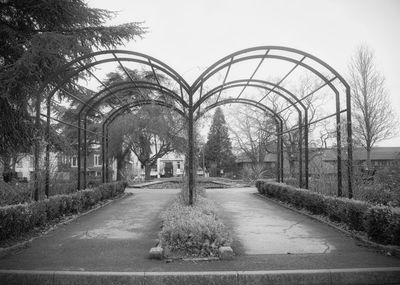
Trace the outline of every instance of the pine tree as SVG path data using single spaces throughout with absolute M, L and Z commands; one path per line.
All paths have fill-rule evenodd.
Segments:
M 222 175 L 221 170 L 226 173 L 233 170 L 235 166 L 235 158 L 232 152 L 232 147 L 224 115 L 221 108 L 218 107 L 215 111 L 205 147 L 205 162 L 207 169 L 211 169 L 211 176 L 218 176 Z

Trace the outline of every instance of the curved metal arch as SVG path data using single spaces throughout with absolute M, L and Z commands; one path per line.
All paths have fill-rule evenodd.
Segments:
M 194 104 L 194 110 L 198 108 L 204 101 L 211 97 L 216 93 L 221 91 L 221 92 L 227 89 L 235 87 L 249 87 L 247 86 L 264 89 L 273 92 L 286 100 L 291 105 L 296 108 L 295 103 L 292 102 L 288 97 L 277 91 L 275 89 L 281 90 L 290 96 L 297 103 L 305 110 L 307 109 L 305 105 L 301 102 L 301 100 L 291 92 L 285 88 L 278 85 L 274 83 L 264 80 L 253 79 L 249 80 L 245 79 L 238 79 L 240 80 L 235 80 L 227 82 L 212 89 L 205 93 L 199 101 Z M 257 84 L 263 84 L 272 86 L 272 89 L 262 85 Z M 252 100 L 256 103 L 260 103 L 261 102 Z
M 187 115 L 181 110 L 172 105 L 167 103 L 163 101 L 155 100 L 143 100 L 141 101 L 136 101 L 121 107 L 113 111 L 105 120 L 102 124 L 102 155 L 103 159 L 102 164 L 102 179 L 103 183 L 108 181 L 108 164 L 107 166 L 108 160 L 108 128 L 111 123 L 119 116 L 124 112 L 131 111 L 127 108 L 155 104 L 161 106 L 166 107 L 176 112 L 183 117 L 187 119 Z M 83 182 L 86 183 L 86 181 Z
M 184 110 L 188 107 L 185 101 L 180 98 L 177 94 L 165 87 L 160 90 L 159 85 L 152 82 L 138 80 L 134 82 L 126 81 L 128 82 L 120 82 L 109 86 L 104 88 L 97 93 L 89 99 L 86 103 L 82 105 L 78 113 L 78 127 L 82 126 L 81 125 L 82 117 L 82 113 L 85 112 L 83 120 L 84 125 L 83 136 L 83 140 L 84 144 L 83 149 L 84 158 L 83 162 L 84 176 L 84 181 L 83 183 L 86 187 L 86 166 L 87 162 L 86 158 L 87 156 L 86 149 L 86 140 L 87 136 L 86 132 L 87 126 L 87 116 L 89 110 L 85 110 L 89 103 L 91 107 L 96 107 L 104 100 L 114 95 L 119 92 L 126 90 L 132 89 L 132 87 L 136 89 L 138 88 L 161 91 L 176 102 L 181 103 Z M 140 99 L 122 106 L 117 110 L 127 108 L 127 105 L 138 105 L 153 104 L 155 103 L 162 106 L 165 106 L 173 110 L 178 112 L 179 114 L 184 115 L 184 111 L 181 110 L 172 105 L 162 101 L 150 99 Z M 81 152 L 78 152 L 78 181 L 80 181 L 80 175 L 81 167 L 80 163 L 81 159 Z M 82 129 L 78 128 L 78 149 L 81 149 L 81 130 Z M 96 101 L 97 97 L 108 91 L 108 94 Z M 116 87 L 122 87 L 119 89 L 113 89 Z M 145 102 L 151 102 L 149 103 L 143 103 Z M 80 188 L 80 182 L 78 186 Z
M 329 79 L 327 78 L 321 73 L 314 68 L 306 64 L 301 60 L 297 60 L 283 56 L 275 55 L 252 55 L 254 56 L 249 56 L 234 60 L 221 66 L 214 70 L 208 75 L 207 75 L 205 79 L 201 80 L 202 84 L 198 83 L 198 85 L 193 87 L 193 91 L 196 92 L 201 86 L 205 82 L 213 75 L 219 71 L 234 64 L 245 61 L 254 59 L 267 58 L 276 59 L 280 60 L 294 63 L 303 67 L 310 71 L 316 75 L 321 79 L 333 90 L 336 90 L 336 88 L 332 83 L 335 78 L 333 79 Z
M 80 73 L 89 69 L 95 66 L 107 63 L 119 61 L 113 58 L 108 58 L 110 59 L 104 59 L 87 64 L 76 69 L 72 72 L 70 73 L 68 77 L 64 77 L 62 81 L 57 84 L 52 91 L 48 94 L 47 99 L 48 100 L 50 100 L 59 89 L 67 83 L 68 83 L 70 79 L 76 76 Z M 120 61 L 123 60 L 123 61 L 139 63 L 150 66 L 148 62 L 129 58 L 122 58 L 124 59 L 119 59 Z M 188 92 L 187 88 L 185 85 L 181 85 L 180 82 L 177 82 L 184 90 Z M 160 68 L 158 69 L 162 71 L 169 75 L 168 71 L 164 69 Z M 45 83 L 48 84 L 44 86 L 43 85 L 42 90 L 50 83 Z
M 132 89 L 145 89 L 159 91 L 181 104 L 183 108 L 188 108 L 186 101 L 185 101 L 173 91 L 164 87 L 161 91 L 158 86 L 158 85 L 152 82 L 145 81 L 141 81 L 130 82 L 132 81 L 119 82 L 109 86 L 108 88 L 104 88 L 98 92 L 88 100 L 85 102 L 88 104 L 93 104 L 89 106 L 95 107 L 99 104 L 104 100 L 114 95 L 119 92 Z M 82 112 L 89 107 L 83 104 L 79 112 Z M 95 100 L 106 92 L 110 93 L 106 94 L 98 100 Z M 114 88 L 117 88 L 120 87 L 122 88 L 114 90 Z
M 57 83 L 56 85 L 47 96 L 47 114 L 51 114 L 51 106 L 50 102 L 55 93 L 59 90 L 74 77 L 80 73 L 88 70 L 92 67 L 109 62 L 118 62 L 125 71 L 125 69 L 121 62 L 128 61 L 150 66 L 155 76 L 157 76 L 155 70 L 161 71 L 171 77 L 181 88 L 181 99 L 178 95 L 172 96 L 169 94 L 171 98 L 178 101 L 185 107 L 185 102 L 183 99 L 182 87 L 187 93 L 189 89 L 189 86 L 185 80 L 174 70 L 164 63 L 152 57 L 140 53 L 127 51 L 115 50 L 108 51 L 95 52 L 75 59 L 61 67 L 57 72 L 53 73 L 53 76 L 49 77 L 36 94 L 39 100 L 41 92 L 53 81 L 58 81 L 57 77 L 61 72 L 65 72 L 76 63 L 95 57 L 95 56 L 108 54 L 114 57 L 100 60 L 82 65 L 68 74 L 68 76 L 64 77 L 62 81 Z M 135 56 L 140 58 L 144 58 L 147 60 L 143 60 L 135 58 L 118 58 L 116 54 L 126 54 Z M 48 195 L 49 182 L 49 171 L 46 171 L 46 184 L 45 191 Z M 166 95 L 173 92 L 167 88 L 159 84 L 158 85 L 159 89 L 164 91 Z M 83 105 L 79 113 L 80 116 L 82 110 L 88 107 L 92 109 L 93 107 L 86 102 L 82 102 L 79 100 Z M 49 149 L 46 149 L 46 168 L 49 168 Z M 74 100 L 78 98 L 67 93 L 66 95 Z M 80 127 L 80 118 L 77 126 Z M 78 158 L 78 166 L 80 166 L 80 161 Z M 48 118 L 48 127 L 50 123 Z M 49 134 L 49 128 L 45 128 L 47 129 Z M 150 85 L 152 82 L 148 81 Z M 41 104 L 39 101 L 37 105 Z M 80 152 L 78 154 L 79 157 Z
M 337 152 L 338 192 L 338 196 L 342 196 L 342 179 L 341 175 L 342 171 L 341 163 L 338 163 L 341 159 L 340 104 L 340 100 L 339 91 L 332 83 L 337 77 L 346 89 L 347 124 L 348 140 L 348 161 L 352 164 L 352 142 L 351 119 L 351 113 L 350 90 L 349 86 L 342 76 L 328 64 L 316 57 L 308 53 L 296 49 L 278 46 L 260 46 L 239 51 L 229 55 L 216 62 L 201 74 L 192 85 L 193 94 L 212 76 L 219 71 L 226 68 L 228 69 L 222 86 L 226 85 L 225 81 L 232 65 L 245 61 L 255 59 L 262 59 L 249 80 L 243 80 L 247 82 L 251 82 L 252 78 L 265 58 L 275 59 L 294 63 L 295 66 L 282 80 L 286 78 L 298 65 L 310 71 L 324 81 L 324 85 L 328 85 L 335 95 L 336 103 L 337 146 L 338 144 Z M 302 62 L 307 58 L 308 58 L 319 64 L 335 76 L 330 79 L 326 78 L 321 72 L 309 65 Z M 290 52 L 304 57 L 300 60 L 289 57 L 280 55 L 271 55 L 268 53 L 272 50 L 277 50 Z M 352 175 L 352 167 L 348 167 L 348 181 L 349 197 L 352 197 L 352 183 L 351 179 Z M 247 54 L 256 51 L 266 51 L 264 54 L 243 56 L 235 59 L 235 57 Z M 306 188 L 308 188 L 308 167 L 306 167 Z M 305 159 L 308 164 L 308 145 Z M 200 105 L 206 95 L 199 98 Z M 305 120 L 306 124 L 304 125 L 308 127 L 308 120 Z M 259 102 L 265 98 L 264 96 Z
M 254 103 L 254 101 L 242 98 L 240 99 L 225 99 L 214 103 L 208 106 L 197 116 L 196 115 L 195 122 L 199 119 L 206 113 L 216 107 L 223 105 L 235 103 L 249 105 L 257 108 L 267 113 L 271 113 L 274 120 L 276 124 L 277 148 L 277 182 L 283 182 L 283 142 L 282 138 L 283 128 L 283 120 L 279 114 L 274 111 L 274 110 L 263 104 L 258 104 Z
M 207 79 L 218 71 L 228 66 L 230 64 L 226 64 L 219 67 L 218 66 L 228 60 L 244 54 L 249 53 L 256 51 L 269 51 L 273 50 L 290 52 L 310 59 L 314 61 L 322 66 L 329 71 L 336 77 L 347 87 L 349 86 L 342 76 L 334 69 L 328 64 L 317 57 L 309 53 L 297 49 L 281 46 L 258 46 L 255 47 L 244 49 L 230 54 L 222 58 L 216 62 L 204 71 L 195 81 L 192 85 L 192 89 L 195 91 L 199 88 L 200 82 L 205 82 Z M 286 57 L 280 56 L 272 56 L 268 54 L 252 56 L 241 58 L 236 62 L 240 62 L 246 60 L 260 58 L 274 58 L 292 62 L 301 65 L 306 68 L 301 61 Z M 314 72 L 315 69 L 311 68 L 310 71 Z M 318 73 L 322 75 L 321 73 L 317 72 Z
M 95 52 L 76 59 L 67 64 L 46 81 L 42 86 L 37 93 L 36 108 L 36 123 L 39 127 L 40 121 L 40 112 L 41 94 L 45 89 L 54 79 L 57 87 L 51 90 L 48 97 L 48 101 L 70 78 L 85 70 L 91 73 L 89 69 L 94 66 L 104 63 L 116 61 L 123 67 L 120 61 L 130 61 L 150 66 L 155 74 L 155 68 L 171 77 L 180 87 L 181 98 L 184 100 L 183 90 L 186 91 L 188 98 L 188 116 L 189 126 L 193 125 L 194 106 L 193 97 L 196 91 L 203 86 L 205 81 L 219 70 L 226 67 L 230 68 L 231 64 L 247 60 L 258 58 L 272 58 L 294 63 L 296 67 L 301 66 L 312 72 L 323 80 L 332 90 L 336 90 L 335 93 L 338 97 L 339 93 L 331 83 L 337 77 L 346 89 L 347 123 L 347 130 L 348 160 L 351 166 L 352 160 L 352 142 L 351 119 L 350 87 L 340 74 L 325 62 L 310 54 L 296 49 L 277 46 L 262 46 L 243 50 L 233 53 L 218 61 L 201 74 L 191 86 L 176 72 L 171 68 L 162 62 L 156 59 L 140 53 L 117 50 Z M 302 62 L 306 58 L 310 59 L 317 63 L 336 76 L 329 80 L 316 69 Z M 290 57 L 278 55 L 268 55 L 270 50 L 284 51 L 303 56 L 301 60 Z M 193 161 L 194 154 L 193 143 L 193 128 L 189 127 L 188 137 L 189 135 L 189 161 Z M 194 181 L 194 174 L 191 166 L 189 169 L 189 200 L 192 201 L 192 196 Z M 83 64 L 79 61 L 89 61 L 97 55 L 103 55 L 110 54 L 116 59 L 105 59 Z M 351 179 L 352 167 L 348 167 L 348 175 L 349 197 L 352 198 L 352 183 Z M 58 76 L 61 72 L 69 71 L 70 66 L 75 69 L 66 76 L 67 80 L 62 80 L 59 83 Z M 268 51 L 264 55 L 248 56 L 242 56 L 248 53 L 252 52 L 260 50 Z M 119 58 L 115 55 L 120 53 L 139 57 L 137 58 Z M 39 141 L 35 145 L 35 157 L 39 158 Z M 39 172 L 39 166 L 36 162 L 35 167 L 35 175 Z M 78 68 L 74 67 L 77 62 L 82 66 Z M 231 60 L 230 64 L 222 64 L 227 60 Z M 233 58 L 238 56 L 241 56 L 238 60 Z
M 111 54 L 115 57 L 113 58 L 104 59 L 93 62 L 91 62 L 76 69 L 67 76 L 63 78 L 62 82 L 59 82 L 47 96 L 47 113 L 50 113 L 50 101 L 56 92 L 72 78 L 76 76 L 80 73 L 84 71 L 88 70 L 92 67 L 102 64 L 112 62 L 117 62 L 121 64 L 121 61 L 125 61 L 138 63 L 150 66 L 154 71 L 154 67 L 168 75 L 176 81 L 182 89 L 183 88 L 187 93 L 189 91 L 189 87 L 187 83 L 177 72 L 167 65 L 156 59 L 152 57 L 139 53 L 127 51 L 115 50 L 110 50 L 108 51 L 103 51 L 92 53 L 88 55 L 80 57 L 66 64 L 62 67 L 49 78 L 41 87 L 37 93 L 39 98 L 41 93 L 57 76 L 60 72 L 68 70 L 68 67 L 72 66 L 76 63 L 81 61 L 98 55 Z M 120 58 L 116 57 L 116 53 L 130 54 L 131 55 L 142 57 L 147 59 L 147 61 L 131 58 Z M 153 61 L 161 65 L 157 66 L 152 65 L 151 61 Z M 169 89 L 159 84 L 160 89 L 164 89 L 169 90 Z M 183 101 L 183 93 L 182 96 L 182 100 L 178 100 L 181 102 Z M 70 97 L 71 97 L 69 94 L 65 94 Z M 84 107 L 87 106 L 84 102 Z M 77 98 L 72 97 L 74 100 Z M 153 83 L 150 80 L 149 83 Z M 173 99 L 177 100 L 176 98 Z
M 132 51 L 120 50 L 107 50 L 105 51 L 101 51 L 93 52 L 87 55 L 84 55 L 73 60 L 65 64 L 55 71 L 52 76 L 47 79 L 39 90 L 39 93 L 43 91 L 53 80 L 56 81 L 58 75 L 64 71 L 68 71 L 68 68 L 73 66 L 73 65 L 82 61 L 89 60 L 97 56 L 102 55 L 107 55 L 109 54 L 113 56 L 113 58 L 107 59 L 91 62 L 78 68 L 78 73 L 82 71 L 90 68 L 99 64 L 110 62 L 126 61 L 130 61 L 144 64 L 149 66 L 153 66 L 169 75 L 172 79 L 173 77 L 177 83 L 184 88 L 184 90 L 188 92 L 190 88 L 189 84 L 185 80 L 181 75 L 168 65 L 161 61 L 155 58 L 142 53 Z M 137 57 L 147 59 L 139 61 L 133 58 L 118 58 L 116 54 L 132 55 Z M 68 80 L 76 75 L 76 72 L 75 72 L 67 77 Z M 155 63 L 159 66 L 155 66 L 151 63 Z M 63 86 L 66 82 L 64 80 L 62 84 Z
M 303 59 L 301 60 L 295 60 L 291 58 L 280 56 L 264 54 L 264 55 L 249 56 L 245 57 L 235 60 L 232 59 L 230 63 L 227 63 L 215 69 L 210 71 L 211 73 L 206 76 L 206 78 L 201 80 L 201 85 L 195 86 L 196 82 L 192 85 L 194 85 L 193 89 L 193 93 L 197 91 L 197 89 L 201 87 L 207 79 L 220 70 L 224 69 L 226 67 L 230 68 L 233 64 L 244 61 L 254 59 L 265 58 L 269 58 L 280 59 L 284 61 L 288 61 L 297 64 L 295 66 L 300 65 L 312 72 L 325 82 L 326 86 L 327 84 L 335 94 L 337 99 L 339 97 L 339 93 L 335 86 L 332 85 L 333 79 L 328 79 L 315 69 L 312 67 L 303 63 Z M 249 82 L 254 81 L 254 79 L 243 79 L 243 81 Z M 292 95 L 298 99 L 295 101 L 301 102 L 301 100 L 294 95 Z M 275 88 L 280 87 L 278 82 Z M 257 102 L 263 101 L 264 97 Z M 198 102 L 199 101 L 203 98 L 199 98 Z M 227 84 L 225 82 L 222 86 Z M 246 87 L 249 85 L 245 84 L 247 85 L 242 87 Z M 206 95 L 202 96 L 205 97 Z
M 243 87 L 253 87 L 262 89 L 267 90 L 276 94 L 283 98 L 293 106 L 296 110 L 298 114 L 299 136 L 299 140 L 298 144 L 299 148 L 299 186 L 303 188 L 303 153 L 302 149 L 303 139 L 303 131 L 304 133 L 305 159 L 305 188 L 308 188 L 309 184 L 309 170 L 308 159 L 309 155 L 308 146 L 308 113 L 307 109 L 303 103 L 293 94 L 288 90 L 273 83 L 267 81 L 259 80 L 235 80 L 216 87 L 208 92 L 203 96 L 204 100 L 194 105 L 194 109 L 199 108 L 204 101 L 211 97 L 215 94 L 221 91 L 232 88 Z M 281 90 L 290 95 L 296 102 L 300 104 L 304 111 L 304 130 L 302 125 L 302 113 L 298 106 L 285 95 L 275 90 L 276 89 Z M 247 100 L 251 101 L 256 104 L 261 104 L 259 102 L 249 99 Z M 253 82 L 260 83 L 265 85 L 253 84 Z M 274 88 L 270 88 L 266 85 L 270 85 Z M 238 98 L 231 100 L 240 100 Z
M 258 104 L 251 100 L 243 98 L 236 99 L 232 98 L 227 98 L 209 105 L 193 119 L 196 121 L 201 118 L 204 114 L 210 111 L 214 108 L 220 106 L 228 104 L 240 103 L 252 106 L 260 109 L 264 111 L 267 111 L 273 114 L 274 119 L 278 120 L 281 123 L 283 123 L 283 120 L 279 114 L 275 111 L 266 105 L 264 104 Z

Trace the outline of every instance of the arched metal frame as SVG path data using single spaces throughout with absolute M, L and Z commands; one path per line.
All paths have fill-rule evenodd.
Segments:
M 228 104 L 243 104 L 251 106 L 259 109 L 263 111 L 267 115 L 272 117 L 275 122 L 276 126 L 277 147 L 276 168 L 276 178 L 277 182 L 283 182 L 283 175 L 284 177 L 283 168 L 283 145 L 282 147 L 283 142 L 282 138 L 283 132 L 283 121 L 279 114 L 272 109 L 268 107 L 263 104 L 257 104 L 249 100 L 243 99 L 225 99 L 213 104 L 206 107 L 201 113 L 196 116 L 195 121 L 199 119 L 206 113 L 210 111 L 214 108 L 220 106 Z
M 67 92 L 67 96 L 81 104 L 78 119 L 78 177 L 81 175 L 82 136 L 81 132 L 83 129 L 84 175 L 84 186 L 86 186 L 86 154 L 87 118 L 89 113 L 94 111 L 103 117 L 103 131 L 101 135 L 103 162 L 103 181 L 106 181 L 107 163 L 107 156 L 108 138 L 107 129 L 110 122 L 134 106 L 139 106 L 149 104 L 157 104 L 173 109 L 185 117 L 188 122 L 188 158 L 189 202 L 193 203 L 193 193 L 195 181 L 195 173 L 193 168 L 194 156 L 194 123 L 200 117 L 195 115 L 196 110 L 201 115 L 200 108 L 213 98 L 217 98 L 214 102 L 205 107 L 206 112 L 217 106 L 233 103 L 243 103 L 257 107 L 273 116 L 277 126 L 277 149 L 278 165 L 277 176 L 280 182 L 283 177 L 283 148 L 282 144 L 283 124 L 280 114 L 289 108 L 293 108 L 298 112 L 299 148 L 299 185 L 303 187 L 302 161 L 303 138 L 305 150 L 305 187 L 308 188 L 308 126 L 313 123 L 308 121 L 307 107 L 301 102 L 327 85 L 335 95 L 336 105 L 336 112 L 324 118 L 336 116 L 337 154 L 338 196 L 342 196 L 341 140 L 340 113 L 347 112 L 347 157 L 349 165 L 347 169 L 348 181 L 348 196 L 352 198 L 352 141 L 350 87 L 341 75 L 325 62 L 310 54 L 296 49 L 277 46 L 263 46 L 243 50 L 233 53 L 216 62 L 207 69 L 190 85 L 174 70 L 164 63 L 154 58 L 141 53 L 119 50 L 99 51 L 73 60 L 62 68 L 46 81 L 37 93 L 36 112 L 36 124 L 40 125 L 40 116 L 47 117 L 46 133 L 49 137 L 51 114 L 51 98 L 68 83 L 82 72 L 86 72 L 98 81 L 104 88 L 85 101 Z M 322 80 L 323 84 L 301 99 L 280 85 L 299 67 L 307 70 Z M 91 69 L 99 65 L 112 62 L 117 63 L 131 81 L 123 82 L 108 86 L 92 73 Z M 269 59 L 295 64 L 277 83 L 255 78 L 257 71 Z M 260 60 L 250 77 L 227 81 L 231 68 L 241 63 L 255 60 Z M 135 80 L 131 77 L 124 66 L 124 62 L 134 63 L 149 67 L 153 74 L 153 81 Z M 262 102 L 273 92 L 288 103 L 287 107 L 280 110 L 273 110 Z M 107 116 L 99 107 L 104 101 L 113 96 L 118 100 L 120 105 Z M 203 94 L 203 88 L 214 75 L 226 70 L 223 82 Z M 160 101 L 156 98 L 144 100 L 142 90 L 156 91 L 172 99 L 171 104 Z M 266 92 L 261 98 L 251 99 L 240 98 L 246 88 L 253 88 L 260 89 Z M 344 88 L 346 99 L 346 109 L 340 110 L 340 93 L 332 82 L 336 80 Z M 131 101 L 127 102 L 118 97 L 118 93 L 127 90 L 132 90 L 136 94 Z M 222 93 L 235 88 L 242 89 L 236 98 L 220 98 Z M 46 195 L 48 195 L 49 179 L 49 145 L 46 149 Z M 180 90 L 172 90 L 159 79 L 160 74 L 168 78 Z M 47 93 L 46 103 L 47 115 L 41 114 L 41 99 L 43 93 Z M 38 161 L 40 145 L 37 140 L 34 161 Z M 35 162 L 35 175 L 39 174 L 39 164 Z M 59 80 L 59 74 L 69 74 Z M 78 178 L 79 189 L 83 185 Z M 107 58 L 95 59 L 99 56 Z
M 108 117 L 105 120 L 102 125 L 102 137 L 103 141 L 102 146 L 102 151 L 103 157 L 108 157 L 108 148 L 104 146 L 106 146 L 108 142 L 109 138 L 108 128 L 111 123 L 117 118 L 127 112 L 131 111 L 130 108 L 147 105 L 157 105 L 165 107 L 170 109 L 174 111 L 183 117 L 187 119 L 186 114 L 179 109 L 172 105 L 166 103 L 162 101 L 152 100 L 141 100 L 131 103 L 130 105 L 126 105 L 122 106 L 110 113 Z M 107 170 L 108 172 L 107 160 L 103 159 L 102 166 L 103 171 L 102 178 L 103 183 L 105 182 L 109 182 L 108 177 Z M 85 184 L 86 174 L 84 171 L 84 186 Z

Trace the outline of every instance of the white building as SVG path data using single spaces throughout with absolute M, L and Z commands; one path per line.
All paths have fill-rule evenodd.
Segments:
M 166 177 L 176 177 L 183 176 L 184 172 L 185 155 L 175 152 L 171 152 L 158 159 L 156 165 L 151 170 L 150 176 L 155 178 Z M 138 159 L 136 155 L 132 153 L 131 158 L 130 164 L 132 165 L 132 173 L 133 177 L 140 178 L 144 178 L 145 174 L 145 170 L 144 167 Z

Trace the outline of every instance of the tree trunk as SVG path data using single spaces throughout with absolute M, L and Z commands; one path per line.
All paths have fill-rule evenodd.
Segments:
M 119 181 L 123 180 L 123 172 L 125 165 L 125 163 L 124 156 L 120 155 L 122 156 L 117 156 L 117 181 Z
M 2 157 L 3 171 L 1 177 L 2 175 L 2 180 L 4 180 L 6 182 L 11 182 L 12 174 L 13 170 L 11 165 L 11 161 L 12 159 L 10 155 L 3 155 Z
M 366 150 L 367 152 L 366 166 L 368 170 L 371 170 L 372 166 L 371 168 L 372 164 L 371 166 L 371 148 L 369 147 L 368 146 Z
M 146 163 L 145 166 L 145 180 L 147 181 L 151 180 L 151 175 L 150 177 L 151 171 L 151 165 Z
M 293 159 L 289 159 L 289 169 L 290 175 L 293 179 L 296 175 L 295 174 L 295 160 Z
M 125 159 L 128 154 L 129 154 L 130 150 L 131 149 L 127 148 L 124 150 L 122 150 L 122 143 L 121 146 L 121 150 L 117 155 L 117 181 L 125 180 L 124 179 L 124 172 L 126 164 Z

